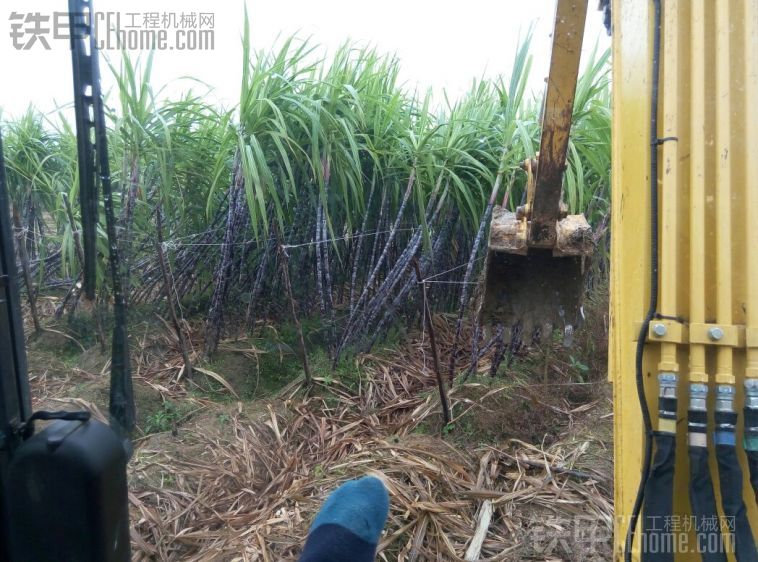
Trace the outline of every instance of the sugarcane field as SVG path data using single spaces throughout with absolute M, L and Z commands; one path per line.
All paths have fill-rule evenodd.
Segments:
M 758 165 L 748 152 L 758 139 L 758 1 L 686 2 L 679 0 L 537 0 L 530 2 L 363 3 L 241 0 L 225 3 L 86 0 L 9 1 L 0 56 L 14 77 L 0 86 L 0 465 L 2 560 L 292 562 L 721 561 L 756 561 L 758 462 L 758 229 Z

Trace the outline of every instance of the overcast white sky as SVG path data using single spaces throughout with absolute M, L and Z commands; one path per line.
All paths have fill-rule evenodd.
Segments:
M 518 39 L 534 24 L 532 84 L 534 90 L 540 89 L 548 68 L 555 0 L 387 0 L 372 2 L 353 0 L 247 0 L 255 48 L 269 48 L 278 37 L 296 33 L 304 38 L 309 36 L 330 51 L 348 39 L 377 46 L 380 50 L 397 54 L 401 60 L 402 76 L 408 87 L 433 88 L 437 95 L 444 88 L 453 99 L 466 90 L 474 77 L 508 74 Z M 153 81 L 155 87 L 168 84 L 169 95 L 190 87 L 198 92 L 207 89 L 190 82 L 175 82 L 178 77 L 191 76 L 211 86 L 210 99 L 232 107 L 238 98 L 241 63 L 241 40 L 244 0 L 94 0 L 96 10 L 102 12 L 121 12 L 122 22 L 145 23 L 142 14 L 151 12 L 172 13 L 179 19 L 182 13 L 214 13 L 215 47 L 213 51 L 188 51 L 164 50 L 155 54 Z M 0 11 L 0 104 L 5 118 L 22 113 L 31 103 L 46 112 L 70 103 L 72 98 L 71 62 L 68 41 L 48 36 L 51 48 L 46 51 L 39 42 L 27 50 L 15 50 L 11 36 L 11 14 L 36 12 L 46 15 L 67 10 L 67 0 L 2 0 Z M 601 49 L 610 45 L 595 0 L 591 0 L 585 35 L 585 55 L 599 42 Z M 113 87 L 113 80 L 104 68 L 104 92 Z M 105 55 L 117 62 L 118 51 L 106 51 Z

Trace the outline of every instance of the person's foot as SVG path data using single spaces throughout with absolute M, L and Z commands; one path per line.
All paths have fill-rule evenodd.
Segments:
M 371 562 L 375 557 L 377 545 L 388 515 L 389 507 L 389 496 L 384 484 L 377 477 L 368 476 L 342 484 L 328 497 L 312 523 L 300 562 Z

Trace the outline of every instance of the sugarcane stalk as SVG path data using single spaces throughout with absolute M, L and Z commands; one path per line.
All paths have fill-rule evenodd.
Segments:
M 413 266 L 415 272 L 418 285 L 420 290 L 424 321 L 428 330 L 434 368 L 440 399 L 444 424 L 446 426 L 450 423 L 451 417 L 448 398 L 440 367 L 439 359 L 431 313 L 427 305 L 426 290 L 426 285 L 423 280 L 417 259 L 414 259 Z
M 366 275 L 367 276 L 373 268 L 379 250 L 380 240 L 382 237 L 382 231 L 386 230 L 385 225 L 387 211 L 389 203 L 387 195 L 387 191 L 386 184 L 383 183 L 382 188 L 382 196 L 380 204 L 380 211 L 377 219 L 374 240 L 372 246 L 372 251 L 371 256 L 367 264 Z M 351 314 L 355 311 L 355 305 L 351 310 Z
M 62 196 L 67 217 L 72 234 L 75 249 L 80 265 L 81 270 L 76 282 L 72 286 L 71 290 L 67 295 L 60 307 L 60 313 L 56 310 L 56 316 L 60 316 L 65 308 L 66 302 L 71 295 L 75 298 L 74 303 L 71 308 L 72 314 L 75 309 L 78 301 L 82 293 L 81 291 L 82 287 L 81 280 L 83 276 L 84 266 L 84 253 L 79 230 L 76 226 L 72 208 L 66 192 Z M 102 319 L 97 306 L 97 298 L 91 304 L 93 320 L 94 319 L 97 338 L 101 351 L 105 352 L 106 348 L 106 340 L 102 323 Z
M 338 305 L 345 303 L 345 299 L 346 291 L 349 292 L 354 253 L 356 248 L 356 231 L 343 228 L 342 232 L 344 240 L 339 241 L 334 239 L 335 246 L 340 241 L 345 247 L 344 259 L 340 259 L 338 251 L 337 254 L 337 260 L 334 271 L 334 279 L 333 283 L 336 291 L 334 302 Z M 348 311 L 349 309 L 349 301 L 348 303 Z
M 416 255 L 423 239 L 423 233 L 420 228 L 412 234 L 400 256 L 392 262 L 392 268 L 388 267 L 388 272 L 364 308 L 363 320 L 360 326 L 355 329 L 351 337 L 356 337 L 370 327 L 378 314 L 389 298 L 392 292 L 408 268 L 411 261 Z M 443 199 L 438 197 L 444 175 L 440 174 L 425 209 L 425 216 L 427 224 L 434 224 L 441 210 Z M 394 250 L 397 251 L 396 244 L 393 244 Z
M 199 278 L 198 273 L 199 265 L 212 262 L 209 254 L 215 254 L 217 249 L 215 245 L 219 239 L 215 233 L 224 229 L 218 225 L 228 216 L 228 209 L 217 211 L 211 224 L 207 230 L 191 235 L 190 242 L 178 250 L 175 260 L 174 276 L 176 291 L 180 300 L 190 292 Z M 229 189 L 224 194 L 222 203 L 228 202 Z M 141 294 L 145 294 L 144 289 Z
M 204 355 L 209 358 L 217 349 L 220 338 L 223 319 L 223 307 L 229 287 L 229 282 L 232 272 L 234 249 L 237 231 L 240 226 L 241 210 L 246 211 L 244 192 L 244 178 L 239 154 L 237 154 L 233 171 L 233 180 L 230 188 L 229 203 L 227 214 L 227 223 L 221 250 L 221 257 L 214 276 L 215 284 L 206 322 Z
M 409 238 L 403 251 L 397 256 L 398 249 L 397 240 L 393 242 L 392 250 L 393 256 L 388 262 L 386 276 L 379 285 L 365 309 L 364 315 L 366 319 L 363 323 L 364 327 L 369 326 L 394 289 L 401 277 L 407 270 L 410 260 L 414 258 L 421 246 L 423 239 L 423 232 L 420 225 Z M 434 225 L 442 208 L 443 198 L 438 198 L 444 174 L 440 173 L 425 208 L 425 220 L 427 225 Z M 445 187 L 446 192 L 449 186 L 449 182 Z M 390 268 L 389 263 L 395 264 Z M 432 260 L 434 255 L 432 250 Z
M 210 231 L 200 234 L 197 239 L 193 239 L 193 242 L 207 245 L 200 246 L 200 250 L 196 250 L 194 246 L 190 246 L 181 250 L 176 259 L 175 263 L 177 263 L 175 275 L 175 279 L 177 279 L 177 292 L 180 299 L 189 293 L 195 285 L 199 278 L 198 273 L 198 265 L 210 262 L 210 256 L 211 252 L 215 253 L 216 246 L 211 245 L 216 243 L 217 239 L 212 237 Z
M 62 193 L 62 197 L 74 244 L 75 250 L 82 272 L 84 267 L 84 256 L 79 230 L 77 229 L 69 199 L 66 193 Z M 66 295 L 61 303 L 57 308 L 55 312 L 55 317 L 60 319 L 71 297 L 76 295 L 72 311 L 74 310 L 82 287 L 81 283 L 82 275 L 81 270 L 75 280 L 71 285 Z
M 322 277 L 323 279 L 323 268 L 321 246 L 320 240 L 321 238 L 321 217 L 322 209 L 320 201 L 317 203 L 315 226 L 315 238 L 314 238 L 316 253 L 316 283 L 319 300 L 320 310 L 322 317 L 326 315 L 326 299 L 324 293 Z
M 285 288 L 290 305 L 292 318 L 297 330 L 302 358 L 306 387 L 311 387 L 313 383 L 309 365 L 307 352 L 302 327 L 297 313 L 295 301 L 290 280 L 289 269 L 289 257 L 285 249 L 282 244 L 278 242 L 278 249 Z
M 124 298 L 127 299 L 129 295 L 131 282 L 130 273 L 131 269 L 130 265 L 132 252 L 131 247 L 132 226 L 137 193 L 139 189 L 139 176 L 140 172 L 139 163 L 135 154 L 132 158 L 131 164 L 129 185 L 126 191 L 126 200 L 122 210 L 122 235 L 120 238 L 120 253 L 123 261 L 121 268 L 123 278 Z
M 394 289 L 408 268 L 411 261 L 416 255 L 421 245 L 423 238 L 423 233 L 419 228 L 412 235 L 405 249 L 371 299 L 364 309 L 364 320 L 359 328 L 355 330 L 353 336 L 357 336 L 370 327 L 381 309 L 385 305 Z M 443 198 L 436 199 L 441 185 L 442 174 L 438 180 L 425 209 L 427 224 L 434 224 L 437 219 L 442 208 Z M 433 260 L 435 252 L 435 242 L 429 261 Z M 410 290 L 412 279 L 407 284 L 405 294 Z M 448 232 L 447 228 L 453 223 L 448 221 L 445 226 L 444 232 Z M 428 266 L 425 260 L 424 269 Z M 436 200 L 438 205 L 433 206 Z
M 474 334 L 472 340 L 472 348 L 469 366 L 460 383 L 465 383 L 471 375 L 471 374 L 475 372 L 478 367 L 478 363 L 480 358 L 479 351 L 479 342 L 481 330 L 481 325 L 479 321 L 475 319 Z
M 418 230 L 414 235 L 409 244 L 390 270 L 382 283 L 364 309 L 363 320 L 357 330 L 361 331 L 370 325 L 379 311 L 402 278 L 404 273 L 406 273 L 411 262 L 415 258 L 422 241 L 422 234 Z
M 163 221 L 161 205 L 160 202 L 156 207 L 156 248 L 164 283 L 169 312 L 175 329 L 184 364 L 184 374 L 187 379 L 192 379 L 192 365 L 190 360 L 188 346 L 183 327 L 177 315 L 177 304 L 175 303 L 174 284 L 169 265 L 166 259 L 163 246 Z
M 27 252 L 25 231 L 22 225 L 18 211 L 15 205 L 13 205 L 12 215 L 16 232 L 17 246 L 25 284 L 27 289 L 27 297 L 33 322 L 35 332 L 40 334 L 43 330 L 39 318 L 36 302 L 36 298 L 34 286 L 30 269 L 28 252 Z
M 499 367 L 503 360 L 505 351 L 504 330 L 502 323 L 498 323 L 496 327 L 493 339 L 495 347 L 495 353 L 490 368 L 489 376 L 493 378 L 496 376 Z
M 387 308 L 382 319 L 373 331 L 373 336 L 365 350 L 369 352 L 381 335 L 385 333 L 386 327 L 393 318 L 395 313 L 407 300 L 407 296 L 416 283 L 412 274 Z M 437 236 L 432 246 L 432 255 L 441 253 L 444 248 L 449 248 L 449 236 L 452 231 L 452 226 L 456 221 L 457 217 L 453 215 L 445 224 L 445 226 Z M 425 276 L 432 261 L 431 256 L 421 258 L 421 270 Z
M 405 192 L 397 215 L 388 235 L 384 248 L 377 261 L 367 281 L 363 292 L 356 305 L 358 309 L 363 303 L 367 295 L 368 288 L 372 287 L 377 276 L 381 268 L 384 264 L 395 239 L 399 225 L 404 214 L 416 177 L 416 169 L 415 164 L 410 174 Z
M 363 244 L 363 240 L 365 236 L 369 217 L 375 191 L 376 179 L 376 171 L 372 175 L 372 180 L 366 209 L 358 235 L 357 239 L 355 252 L 353 254 L 353 260 L 349 298 L 349 312 L 353 313 L 355 306 L 355 294 L 356 282 Z
M 62 197 L 65 210 L 71 231 L 77 258 L 82 268 L 84 267 L 84 254 L 81 242 L 80 233 L 76 225 L 69 199 L 67 193 L 62 193 Z
M 250 295 L 250 301 L 246 312 L 245 325 L 252 331 L 254 327 L 254 318 L 253 314 L 254 308 L 262 289 L 264 279 L 267 269 L 272 246 L 272 241 L 266 241 L 263 255 L 257 269 L 256 275 Z
M 321 253 L 321 262 L 323 266 L 323 290 L 322 297 L 324 300 L 324 305 L 330 317 L 332 334 L 331 343 L 333 344 L 336 338 L 334 331 L 333 288 L 330 268 L 327 220 L 327 208 L 328 202 L 331 171 L 331 162 L 329 157 L 327 147 L 327 155 L 321 157 L 321 162 L 323 171 L 324 189 L 323 197 L 318 197 L 319 201 L 320 215 L 317 226 L 320 230 L 319 242 L 316 247 L 317 254 Z
M 326 304 L 328 309 L 330 321 L 330 338 L 329 347 L 331 352 L 333 352 L 333 347 L 336 342 L 336 330 L 335 315 L 333 297 L 333 290 L 332 279 L 330 271 L 329 247 L 327 231 L 327 223 L 325 214 L 322 208 L 322 222 L 321 226 L 322 232 L 322 247 L 325 279 L 324 277 Z
M 343 338 L 336 350 L 332 366 L 336 366 L 345 342 L 352 330 L 356 312 L 363 304 L 367 297 L 369 288 L 372 287 L 380 268 L 383 264 L 396 233 L 408 202 L 416 177 L 416 165 L 414 161 L 408 181 L 404 196 L 395 221 L 391 229 L 383 250 L 364 287 L 355 309 L 349 316 Z
M 501 167 L 498 171 L 495 181 L 493 185 L 488 203 L 481 218 L 479 228 L 472 247 L 463 281 L 454 336 L 450 355 L 448 373 L 449 382 L 451 385 L 455 377 L 455 367 L 458 349 L 458 345 L 461 333 L 463 317 L 469 300 L 470 287 L 470 283 L 474 265 L 485 232 L 486 226 L 489 220 L 494 206 L 495 200 L 501 184 L 504 171 L 502 164 L 506 155 L 507 149 L 504 149 L 501 158 Z
M 507 209 L 509 204 L 512 190 L 515 180 L 515 174 L 512 174 L 507 188 L 504 194 L 501 205 L 502 208 Z

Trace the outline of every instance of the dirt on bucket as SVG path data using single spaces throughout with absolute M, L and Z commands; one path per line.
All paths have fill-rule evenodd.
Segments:
M 479 317 L 483 326 L 502 325 L 506 331 L 506 342 L 510 339 L 510 330 L 519 329 L 522 338 L 528 343 L 546 337 L 556 328 L 570 337 L 579 319 L 584 287 L 583 257 L 554 257 L 550 251 L 532 251 L 527 256 L 501 252 L 490 252 L 484 276 L 484 295 Z

